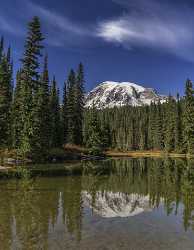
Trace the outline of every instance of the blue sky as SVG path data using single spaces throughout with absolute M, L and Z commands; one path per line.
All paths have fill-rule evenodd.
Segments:
M 44 44 L 49 55 L 49 62 L 50 76 L 55 74 L 59 85 L 62 86 L 65 79 L 70 68 L 76 68 L 80 61 L 84 63 L 86 75 L 86 89 L 89 90 L 99 83 L 106 80 L 121 81 L 131 81 L 141 84 L 146 87 L 152 87 L 162 94 L 169 94 L 184 93 L 184 82 L 188 77 L 194 80 L 194 3 L 190 0 L 163 1 L 155 0 L 63 0 L 55 1 L 51 0 L 6 0 L 1 3 L 0 14 L 0 34 L 5 36 L 6 43 L 12 45 L 15 69 L 19 67 L 18 59 L 22 57 L 24 41 L 26 33 L 26 24 L 34 15 L 38 15 L 42 22 L 42 29 L 46 39 Z

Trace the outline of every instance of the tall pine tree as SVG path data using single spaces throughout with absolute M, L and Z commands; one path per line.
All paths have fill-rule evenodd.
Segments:
M 50 146 L 49 139 L 50 141 L 50 111 L 48 103 L 49 103 L 49 82 L 48 63 L 48 59 L 46 55 L 44 62 L 44 67 L 43 72 L 40 79 L 40 84 L 34 94 L 34 101 L 35 101 L 32 114 L 33 120 L 33 130 L 32 141 L 31 145 L 32 145 L 31 151 L 33 160 L 38 161 L 42 160 L 46 160 L 48 157 Z
M 76 122 L 76 76 L 74 71 L 72 70 L 71 70 L 68 77 L 67 84 L 67 101 L 66 105 L 67 119 L 67 129 L 66 142 L 70 144 L 76 144 L 76 135 L 77 137 L 76 130 L 77 125 Z
M 12 95 L 12 77 L 11 66 L 5 55 L 3 55 L 1 60 L 0 67 L 0 147 L 3 148 L 7 148 L 11 146 L 11 115 Z
M 190 154 L 194 154 L 194 94 L 192 82 L 188 79 L 186 82 L 185 98 L 184 103 L 184 114 L 183 121 L 184 129 L 183 133 L 184 137 L 184 143 L 186 151 L 187 152 Z
M 56 81 L 54 76 L 52 83 L 50 97 L 50 110 L 51 118 L 50 116 L 51 121 L 50 140 L 50 144 L 51 148 L 57 148 L 62 146 L 63 140 L 63 134 L 61 128 L 61 117 L 60 113 L 59 94 L 59 90 L 58 90 Z
M 83 136 L 82 138 L 83 130 L 83 121 L 84 103 L 84 99 L 85 99 L 84 95 L 85 91 L 84 86 L 84 71 L 82 63 L 80 63 L 78 69 L 76 77 L 75 94 L 75 119 L 76 119 L 75 144 L 80 145 L 83 143 Z
M 35 93 L 38 91 L 40 83 L 39 68 L 39 60 L 41 56 L 41 49 L 43 48 L 42 44 L 43 38 L 41 31 L 40 22 L 38 17 L 34 17 L 28 26 L 28 32 L 25 44 L 25 50 L 24 55 L 22 60 L 22 66 L 20 78 L 20 90 L 21 92 L 19 96 L 22 98 L 21 102 L 22 106 L 21 106 L 19 115 L 21 116 L 18 119 L 21 126 L 20 134 L 18 135 L 20 144 L 19 143 L 18 147 L 21 153 L 25 156 L 26 154 L 31 152 L 34 143 L 32 139 L 34 135 L 35 131 L 33 129 L 34 115 L 34 111 L 36 108 L 36 104 L 37 98 Z

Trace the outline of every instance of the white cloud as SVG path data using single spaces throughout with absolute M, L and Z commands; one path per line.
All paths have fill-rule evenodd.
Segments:
M 102 38 L 106 41 L 120 44 L 127 48 L 136 47 L 146 47 L 163 49 L 182 57 L 184 57 L 190 60 L 194 60 L 194 56 L 191 55 L 191 51 L 194 50 L 194 39 L 193 24 L 194 20 L 193 16 L 194 12 L 186 7 L 181 8 L 180 6 L 176 7 L 173 5 L 162 4 L 156 1 L 152 6 L 153 1 L 147 0 L 148 1 L 138 0 L 134 1 L 114 0 L 114 1 L 123 5 L 129 9 L 127 13 L 120 17 L 112 20 L 108 20 L 100 22 L 97 28 L 97 36 Z

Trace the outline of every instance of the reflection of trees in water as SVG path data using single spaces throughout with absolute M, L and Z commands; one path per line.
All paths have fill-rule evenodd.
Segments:
M 122 159 L 112 160 L 111 166 L 112 169 L 110 174 L 105 177 L 96 177 L 96 182 L 93 176 L 89 178 L 88 176 L 84 177 L 82 181 L 82 185 L 83 189 L 88 191 L 92 196 L 95 203 L 95 196 L 97 191 L 101 191 L 102 196 L 105 197 L 107 192 L 111 192 L 115 193 L 118 192 L 126 194 L 136 194 L 140 196 L 149 196 L 149 201 L 150 207 L 158 207 L 162 203 L 166 211 L 167 215 L 173 214 L 177 215 L 179 207 L 181 210 L 181 204 L 183 204 L 183 217 L 185 229 L 189 227 L 194 227 L 194 161 L 190 159 L 189 160 L 179 159 L 172 159 L 168 158 L 164 159 L 153 159 L 148 158 L 144 159 Z
M 34 249 L 34 247 L 41 249 L 48 249 L 49 233 L 55 228 L 61 213 L 61 224 L 65 226 L 64 237 L 66 237 L 67 232 L 79 241 L 81 237 L 83 213 L 83 202 L 84 198 L 83 191 L 87 192 L 91 198 L 90 205 L 95 211 L 100 194 L 103 197 L 101 205 L 103 210 L 103 202 L 116 212 L 120 211 L 131 202 L 131 214 L 139 207 L 144 208 L 141 202 L 145 197 L 149 197 L 148 204 L 150 208 L 157 207 L 162 203 L 166 211 L 167 215 L 180 212 L 183 204 L 183 221 L 185 229 L 192 227 L 194 231 L 194 160 L 168 159 L 118 159 L 103 162 L 93 163 L 83 163 L 88 166 L 82 177 L 46 178 L 39 179 L 34 183 L 23 183 L 15 181 L 2 182 L 0 187 L 1 191 L 0 200 L 0 249 L 11 249 L 11 246 L 16 245 L 20 249 Z M 8 190 L 15 187 L 17 191 Z M 134 200 L 131 198 L 135 193 Z M 88 170 L 93 167 L 92 171 Z M 111 197 L 110 193 L 114 194 Z
M 67 178 L 64 188 L 62 192 L 62 196 L 63 216 L 63 221 L 65 224 L 69 233 L 74 234 L 75 234 L 77 240 L 81 240 L 81 232 L 82 222 L 83 210 L 81 192 L 81 178 Z
M 1 195 L 0 197 L 7 199 L 2 202 L 6 202 L 6 209 L 9 209 L 5 216 L 1 216 L 2 215 L 1 210 L 0 214 L 0 223 L 2 227 L 7 226 L 1 220 L 4 220 L 6 218 L 10 218 L 10 221 L 15 222 L 10 224 L 10 230 L 4 230 L 4 240 L 0 242 L 10 242 L 11 245 L 11 239 L 15 239 L 17 241 L 12 243 L 19 249 L 35 249 L 35 245 L 39 249 L 47 249 L 47 240 L 49 227 L 49 223 L 53 224 L 57 217 L 58 207 L 57 209 L 58 196 L 58 192 L 49 192 L 47 191 L 43 192 L 39 191 L 33 186 L 31 184 L 27 185 L 23 186 L 23 182 L 19 185 L 15 184 L 11 182 L 4 187 L 11 191 L 4 191 L 6 192 L 3 196 Z M 37 189 L 44 188 L 44 180 L 39 188 Z M 9 240 L 5 241 L 9 236 Z M 18 188 L 15 191 L 14 188 Z M 4 249 L 10 249 L 5 247 Z

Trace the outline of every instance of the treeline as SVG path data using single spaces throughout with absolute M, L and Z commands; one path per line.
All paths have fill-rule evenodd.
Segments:
M 118 108 L 107 109 L 99 111 L 93 109 L 89 110 L 85 113 L 84 130 L 84 143 L 89 146 L 93 145 L 97 148 L 110 148 L 122 150 L 156 150 L 170 152 L 185 153 L 194 154 L 194 92 L 191 80 L 187 80 L 186 83 L 185 95 L 182 99 L 178 96 L 176 98 L 169 96 L 166 103 L 161 104 L 160 102 L 151 104 L 150 106 L 136 107 L 127 106 Z M 91 142 L 91 136 L 93 136 L 92 143 Z M 92 128 L 93 134 L 91 131 Z
M 83 65 L 80 63 L 77 71 L 71 70 L 67 80 L 64 85 L 63 102 L 61 105 L 59 89 L 55 77 L 50 82 L 48 68 L 48 57 L 44 49 L 43 42 L 44 38 L 41 32 L 41 27 L 39 17 L 34 17 L 32 21 L 28 24 L 28 29 L 23 56 L 21 60 L 21 68 L 18 70 L 14 89 L 13 76 L 13 66 L 10 47 L 6 52 L 3 38 L 1 39 L 0 50 L 0 149 L 15 149 L 17 153 L 24 157 L 29 157 L 36 161 L 45 160 L 48 158 L 49 152 L 52 148 L 59 148 L 66 143 L 77 144 L 82 144 L 82 129 L 84 98 L 84 78 Z M 42 59 L 44 52 L 44 61 Z

